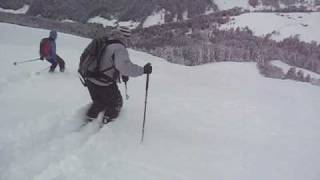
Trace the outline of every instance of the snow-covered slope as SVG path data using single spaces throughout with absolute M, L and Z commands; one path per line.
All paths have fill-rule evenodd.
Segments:
M 276 33 L 271 37 L 276 40 L 281 40 L 290 36 L 299 35 L 300 39 L 308 42 L 315 41 L 320 42 L 320 25 L 320 12 L 315 12 L 313 13 L 249 13 L 243 14 L 239 16 L 232 17 L 232 20 L 228 23 L 222 26 L 222 28 L 227 28 L 225 29 L 241 27 L 240 28 L 248 27 L 253 31 L 255 35 L 262 36 L 271 33 L 275 31 Z
M 316 6 L 315 0 L 307 0 L 301 1 L 295 0 L 287 1 L 287 6 L 284 2 L 283 4 L 283 0 L 273 1 L 268 2 L 267 0 L 263 4 L 261 0 L 257 0 L 257 4 L 258 3 L 256 7 L 254 7 L 249 4 L 249 0 L 213 0 L 217 5 L 220 10 L 224 10 L 229 9 L 236 7 L 238 7 L 250 10 L 264 10 L 268 9 L 268 10 L 272 9 L 276 9 L 276 7 L 283 8 L 289 7 L 290 6 L 294 6 L 298 7 L 303 6 L 310 10 L 316 10 L 317 8 L 317 4 Z M 266 5 L 266 3 L 268 4 L 270 5 Z
M 229 9 L 236 7 L 239 7 L 247 9 L 250 7 L 248 3 L 248 0 L 214 0 L 214 1 L 217 5 L 220 10 L 224 10 Z
M 115 26 L 116 20 L 109 20 L 99 16 L 95 16 L 97 17 L 91 18 L 88 20 L 88 23 L 95 23 L 102 24 L 104 27 L 109 26 L 113 26 L 111 27 Z
M 144 28 L 149 27 L 154 25 L 163 24 L 165 23 L 165 13 L 166 13 L 164 9 L 161 10 L 157 12 L 154 12 L 152 15 L 148 16 L 144 22 L 143 21 L 143 26 Z
M 284 73 L 288 72 L 288 71 L 292 66 L 283 62 L 279 60 L 273 60 L 275 61 L 271 61 L 271 64 L 282 69 Z M 304 74 L 305 76 L 310 75 L 310 77 L 316 79 L 320 79 L 320 75 L 311 71 L 310 71 L 306 69 L 295 67 L 297 72 L 298 71 L 301 70 Z
M 118 25 L 122 26 L 126 26 L 132 29 L 136 28 L 139 24 L 139 22 L 129 21 L 117 21 L 116 19 L 110 20 L 107 19 L 99 16 L 95 16 L 97 17 L 90 18 L 88 21 L 88 23 L 95 23 L 103 25 L 104 27 L 109 26 L 114 27 Z
M 0 179 L 9 180 L 88 180 L 123 179 L 140 180 L 183 180 L 206 179 L 233 180 L 237 179 L 254 180 L 316 180 L 320 178 L 319 170 L 320 162 L 319 151 L 320 123 L 319 118 L 320 100 L 319 87 L 287 80 L 278 80 L 263 78 L 257 71 L 254 63 L 218 63 L 194 67 L 188 67 L 171 64 L 162 59 L 143 53 L 131 50 L 130 54 L 134 62 L 141 65 L 151 61 L 155 69 L 150 79 L 145 140 L 143 144 L 139 143 L 142 122 L 145 90 L 145 77 L 131 78 L 129 85 L 130 100 L 125 101 L 122 113 L 116 121 L 97 132 L 97 124 L 93 123 L 79 132 L 75 131 L 80 125 L 82 115 L 90 101 L 88 92 L 80 83 L 76 74 L 77 63 L 82 50 L 90 40 L 59 33 L 58 52 L 66 60 L 68 72 L 51 74 L 43 72 L 36 76 L 36 72 L 49 65 L 45 62 L 37 62 L 16 66 L 11 65 L 14 61 L 37 57 L 39 38 L 48 35 L 46 31 L 5 24 L 0 24 L 0 73 L 1 77 L 0 88 Z

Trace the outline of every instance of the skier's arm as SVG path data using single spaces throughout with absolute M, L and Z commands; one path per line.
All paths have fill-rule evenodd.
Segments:
M 56 48 L 56 44 L 53 40 L 51 43 L 52 43 L 51 46 L 51 59 L 55 62 L 57 62 Z
M 139 76 L 145 73 L 143 67 L 137 65 L 132 63 L 129 57 L 128 51 L 127 50 L 123 45 L 119 44 L 115 44 L 116 47 L 114 51 L 114 57 L 115 65 L 116 69 L 120 72 L 121 75 L 135 77 Z

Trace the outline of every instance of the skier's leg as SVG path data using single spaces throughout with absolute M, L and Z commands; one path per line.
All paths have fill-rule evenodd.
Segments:
M 61 57 L 57 55 L 57 61 L 59 65 L 59 67 L 61 72 L 64 72 L 65 68 L 65 62 Z
M 47 61 L 51 63 L 51 65 L 49 71 L 50 72 L 54 72 L 57 65 L 57 62 L 53 61 L 55 60 L 50 59 Z
M 115 83 L 113 86 L 112 84 L 110 91 L 111 89 L 111 94 L 108 96 L 110 97 L 106 108 L 105 111 L 104 118 L 104 122 L 107 123 L 118 117 L 119 114 L 123 105 L 123 100 L 120 92 L 117 85 Z
M 105 109 L 105 103 L 103 99 L 104 90 L 103 89 L 105 88 L 96 85 L 92 83 L 89 80 L 88 84 L 88 88 L 91 98 L 93 102 L 89 109 L 88 108 L 87 114 L 87 118 L 92 119 L 93 119 L 97 118 L 98 114 Z

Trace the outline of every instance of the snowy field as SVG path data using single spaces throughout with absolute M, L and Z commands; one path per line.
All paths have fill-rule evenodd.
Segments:
M 75 131 L 80 125 L 81 117 L 90 102 L 88 91 L 80 84 L 76 71 L 79 57 L 89 40 L 60 33 L 57 41 L 59 54 L 64 58 L 67 64 L 67 72 L 50 74 L 42 71 L 39 76 L 35 73 L 50 65 L 45 62 L 36 62 L 14 66 L 14 61 L 37 57 L 39 40 L 47 35 L 48 31 L 28 28 L 14 25 L 0 24 L 0 103 L 0 180 L 7 180 L 181 180 L 209 179 L 226 180 L 320 180 L 320 120 L 320 88 L 309 84 L 286 80 L 279 80 L 264 78 L 259 74 L 254 63 L 236 63 L 232 62 L 210 64 L 194 67 L 187 67 L 168 63 L 164 60 L 144 53 L 131 50 L 130 54 L 134 62 L 141 65 L 151 61 L 155 70 L 150 79 L 145 139 L 144 143 L 139 144 L 143 114 L 145 86 L 145 76 L 133 79 L 128 84 L 130 99 L 125 102 L 123 110 L 118 119 L 97 132 L 97 123 L 93 123 L 80 131 Z
M 313 13 L 248 13 L 237 16 L 231 17 L 232 19 L 231 21 L 221 27 L 221 28 L 225 29 L 236 28 L 238 27 L 243 28 L 247 26 L 253 31 L 256 36 L 262 36 L 274 32 L 278 32 L 271 37 L 276 40 L 281 40 L 291 36 L 298 35 L 301 40 L 309 42 L 313 41 L 320 42 L 320 12 L 315 12 Z

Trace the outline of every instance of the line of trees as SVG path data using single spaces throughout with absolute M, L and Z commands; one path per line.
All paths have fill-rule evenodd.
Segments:
M 312 79 L 309 75 L 304 75 L 302 71 L 297 72 L 294 68 L 289 70 L 288 72 L 284 72 L 279 68 L 268 63 L 273 60 L 280 60 L 292 66 L 306 69 L 320 74 L 320 44 L 314 41 L 310 43 L 301 41 L 297 35 L 284 39 L 278 43 L 270 38 L 278 33 L 273 32 L 263 37 L 254 36 L 252 31 L 248 27 L 224 30 L 218 28 L 220 23 L 228 22 L 228 16 L 216 16 L 207 24 L 205 20 L 201 21 L 191 21 L 186 24 L 177 23 L 168 25 L 164 25 L 140 31 L 133 40 L 132 47 L 136 49 L 142 50 L 166 59 L 171 62 L 184 65 L 191 66 L 214 62 L 230 61 L 243 62 L 257 62 L 257 66 L 261 74 L 267 77 L 282 79 L 290 79 L 305 82 L 311 82 L 314 84 L 320 84 L 319 80 Z
M 312 78 L 311 78 L 310 74 L 304 74 L 304 73 L 301 69 L 297 71 L 296 67 L 292 67 L 286 72 L 285 72 L 280 68 L 271 64 L 270 62 L 266 62 L 262 60 L 257 62 L 257 67 L 260 73 L 265 76 L 270 78 L 283 79 L 289 79 L 302 82 L 310 82 L 315 83 L 313 82 L 318 82 L 319 80 Z
M 315 42 L 308 43 L 299 40 L 299 36 L 295 36 L 287 38 L 279 42 L 272 40 L 271 37 L 275 32 L 264 37 L 256 37 L 249 28 L 224 30 L 218 29 L 215 25 L 207 29 L 196 29 L 192 26 L 188 28 L 173 28 L 169 30 L 161 29 L 161 27 L 157 33 L 155 28 L 150 35 L 148 32 L 139 37 L 139 41 L 132 42 L 134 47 L 151 53 L 163 57 L 172 62 L 192 66 L 211 62 L 230 61 L 253 61 L 257 62 L 262 59 L 266 61 L 275 60 L 280 60 L 290 65 L 307 69 L 320 74 L 320 45 Z
M 272 7 L 273 8 L 264 8 L 264 10 L 260 10 L 258 11 L 273 12 L 308 12 L 313 11 L 308 8 L 312 6 L 314 7 L 320 4 L 320 0 L 309 1 L 307 0 L 248 0 L 248 4 L 253 7 L 256 7 L 260 5 Z M 284 6 L 286 7 L 281 7 L 280 4 L 286 5 Z

